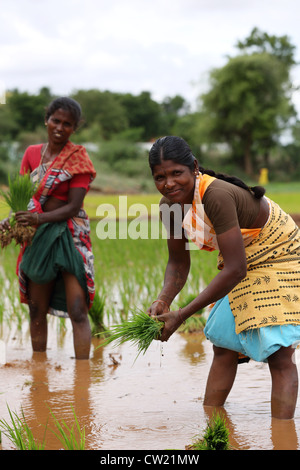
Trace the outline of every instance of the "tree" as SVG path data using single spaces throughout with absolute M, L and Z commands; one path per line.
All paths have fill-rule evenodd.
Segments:
M 290 39 L 286 35 L 279 37 L 274 35 L 270 35 L 266 33 L 261 31 L 255 26 L 251 32 L 249 37 L 242 41 L 237 41 L 237 46 L 241 51 L 249 53 L 253 52 L 260 53 L 268 53 L 277 58 L 281 62 L 285 64 L 286 68 L 286 72 L 288 73 L 291 67 L 296 64 L 294 57 L 294 54 L 296 47 L 290 43 Z
M 187 115 L 190 111 L 190 107 L 186 100 L 180 95 L 176 95 L 173 97 L 166 97 L 161 104 L 162 112 L 162 121 L 163 133 L 167 135 L 173 133 L 174 127 L 180 118 Z
M 162 112 L 160 104 L 153 100 L 150 93 L 145 90 L 136 96 L 129 93 L 119 95 L 120 102 L 125 109 L 130 128 L 142 128 L 143 131 L 141 136 L 143 140 L 147 141 L 161 134 L 162 128 Z
M 117 97 L 112 92 L 106 91 L 102 91 L 95 89 L 89 90 L 79 90 L 71 96 L 81 104 L 84 120 L 84 127 L 91 127 L 95 124 L 98 124 L 100 130 L 103 134 L 98 136 L 100 141 L 102 139 L 109 140 L 113 135 L 122 131 L 128 127 L 128 122 L 125 109 L 120 103 Z
M 249 47 L 253 47 L 258 41 L 260 50 L 249 53 L 243 53 L 233 58 L 229 58 L 227 64 L 222 68 L 213 70 L 210 75 L 211 90 L 201 96 L 202 110 L 207 115 L 206 132 L 210 141 L 221 142 L 227 142 L 231 147 L 237 161 L 249 175 L 252 175 L 258 149 L 266 155 L 278 140 L 281 133 L 288 125 L 290 118 L 296 114 L 291 102 L 291 85 L 289 79 L 289 71 L 293 61 L 291 55 L 293 47 L 287 47 L 286 42 L 278 42 L 283 45 L 281 50 L 274 38 L 257 33 L 256 29 L 244 43 L 239 43 L 239 48 L 244 50 Z M 266 44 L 275 44 L 276 54 L 266 50 Z M 285 54 L 283 50 L 287 50 L 290 52 Z M 260 43 L 257 37 L 261 38 Z
M 44 122 L 45 110 L 52 98 L 48 88 L 43 87 L 37 95 L 32 95 L 26 92 L 20 92 L 17 90 L 13 90 L 8 93 L 7 101 L 7 105 L 9 108 L 20 131 L 27 131 L 32 132 L 38 127 L 42 126 Z

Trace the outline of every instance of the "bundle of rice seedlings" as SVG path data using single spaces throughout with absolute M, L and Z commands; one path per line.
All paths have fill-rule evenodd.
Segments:
M 33 227 L 29 226 L 26 227 L 19 225 L 15 218 L 15 213 L 19 211 L 26 211 L 29 201 L 36 191 L 37 185 L 32 182 L 29 174 L 22 175 L 18 174 L 12 179 L 8 175 L 8 190 L 6 191 L 1 190 L 0 193 L 11 211 L 9 222 L 11 229 L 0 233 L 0 239 L 1 247 L 3 248 L 10 244 L 14 240 L 17 244 L 30 243 L 34 234 L 35 230 Z
M 132 342 L 138 349 L 137 358 L 141 353 L 145 354 L 151 343 L 155 339 L 159 339 L 162 330 L 164 326 L 164 323 L 142 311 L 139 311 L 133 315 L 131 319 L 123 321 L 121 324 L 111 327 L 110 335 L 101 346 L 104 346 L 112 342 L 116 342 L 116 346 L 120 345 L 128 341 Z

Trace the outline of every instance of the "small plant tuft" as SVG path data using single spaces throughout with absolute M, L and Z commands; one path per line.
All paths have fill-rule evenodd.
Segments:
M 210 422 L 208 422 L 207 427 L 204 434 L 202 438 L 197 438 L 191 446 L 189 446 L 189 449 L 194 450 L 230 450 L 229 439 L 229 431 L 226 425 L 224 418 L 218 414 L 213 416 Z
M 10 416 L 11 424 L 4 419 L 0 419 L 0 428 L 2 429 L 2 433 L 14 444 L 17 450 L 44 450 L 45 442 L 39 443 L 34 439 L 33 434 L 31 430 L 27 425 L 23 411 L 21 417 L 20 417 L 8 407 L 9 414 Z

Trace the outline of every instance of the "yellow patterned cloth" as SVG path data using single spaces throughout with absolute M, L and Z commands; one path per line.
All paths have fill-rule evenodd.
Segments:
M 240 229 L 243 237 L 247 261 L 247 275 L 228 295 L 231 309 L 235 319 L 236 333 L 267 326 L 294 324 L 300 324 L 300 230 L 291 217 L 287 214 L 274 202 L 266 198 L 269 204 L 269 219 L 262 229 Z M 183 225 L 187 235 L 199 248 L 209 251 L 218 250 L 217 238 L 212 224 L 205 213 L 202 203 L 203 196 L 207 188 L 215 178 L 200 174 L 196 181 L 193 204 L 184 218 Z M 219 252 L 218 268 L 222 270 L 223 264 L 222 256 Z
M 249 245 L 245 247 L 247 262 L 247 275 L 228 295 L 230 306 L 235 319 L 236 333 L 251 329 L 275 325 L 300 324 L 300 230 L 291 217 L 287 214 L 273 201 L 268 200 L 270 207 L 270 213 L 268 221 L 259 234 Z

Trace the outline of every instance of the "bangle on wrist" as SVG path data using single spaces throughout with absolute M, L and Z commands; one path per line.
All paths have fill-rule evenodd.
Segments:
M 40 224 L 39 223 L 39 213 L 38 212 L 34 213 L 36 214 L 36 225 Z
M 152 303 L 152 305 L 157 302 L 159 302 L 164 303 L 167 307 L 169 311 L 169 305 L 164 300 L 158 299 L 156 300 Z

